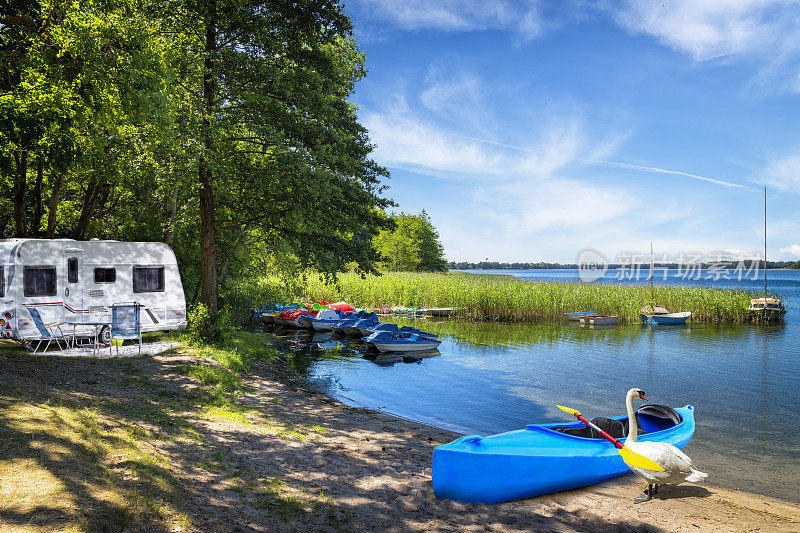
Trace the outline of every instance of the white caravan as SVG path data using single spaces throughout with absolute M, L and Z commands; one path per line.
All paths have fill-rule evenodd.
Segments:
M 124 242 L 105 240 L 78 241 L 70 239 L 0 239 L 0 338 L 22 341 L 41 338 L 28 309 L 37 308 L 44 323 L 62 323 L 61 328 L 65 334 L 72 334 L 73 328 L 68 322 L 110 322 L 112 304 L 136 302 L 141 305 L 141 330 L 146 331 L 184 329 L 187 324 L 185 296 L 175 256 L 167 244 L 154 242 Z M 93 327 L 77 326 L 76 335 L 93 333 Z M 110 331 L 105 326 L 100 336 L 107 338 Z

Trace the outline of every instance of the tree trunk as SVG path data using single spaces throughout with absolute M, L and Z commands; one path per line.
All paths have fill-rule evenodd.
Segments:
M 34 212 L 33 219 L 31 223 L 30 234 L 37 237 L 41 235 L 40 229 L 43 212 L 42 194 L 43 172 L 43 158 L 40 156 L 37 160 L 37 171 L 36 180 L 33 192 L 34 200 Z
M 20 154 L 15 154 L 14 158 L 16 165 L 12 195 L 13 209 L 13 214 L 15 226 L 15 237 L 27 237 L 27 228 L 25 206 L 25 194 L 27 186 L 26 180 L 27 178 L 28 154 L 24 149 Z
M 74 234 L 75 240 L 85 240 L 88 236 L 89 224 L 100 212 L 107 201 L 110 191 L 110 185 L 104 181 L 100 182 L 92 180 L 87 187 L 80 216 Z
M 97 193 L 97 188 L 95 180 L 93 179 L 88 182 L 81 208 L 81 213 L 73 233 L 73 237 L 77 240 L 83 240 L 85 232 L 88 226 Z
M 214 176 L 207 160 L 207 155 L 212 153 L 213 149 L 210 118 L 213 112 L 215 99 L 214 64 L 214 53 L 216 49 L 216 17 L 215 4 L 211 1 L 211 9 L 206 26 L 206 40 L 205 47 L 206 55 L 204 63 L 205 70 L 203 84 L 204 114 L 201 133 L 205 154 L 200 161 L 198 174 L 201 187 L 199 196 L 200 210 L 200 235 L 201 263 L 200 267 L 202 300 L 208 308 L 212 320 L 216 316 L 218 299 L 217 288 L 217 267 L 215 219 Z
M 163 242 L 171 246 L 174 236 L 174 225 L 177 212 L 177 205 L 178 185 L 176 182 L 169 204 L 169 217 L 162 242 Z
M 50 199 L 48 207 L 47 231 L 46 235 L 48 239 L 54 238 L 54 236 L 56 221 L 57 208 L 59 201 L 59 194 L 63 179 L 63 175 L 59 172 L 52 187 Z

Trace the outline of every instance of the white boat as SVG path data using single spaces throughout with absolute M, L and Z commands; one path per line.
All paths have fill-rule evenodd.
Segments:
M 617 323 L 618 317 L 617 315 L 587 315 L 580 318 L 581 324 L 598 325 L 614 325 Z
M 692 314 L 692 313 L 688 311 L 686 312 L 682 312 L 663 314 L 651 315 L 651 323 L 655 325 L 683 325 Z
M 436 349 L 441 343 L 440 339 L 415 333 L 400 333 L 385 331 L 378 331 L 369 336 L 362 339 L 366 344 L 373 346 L 382 352 L 406 352 L 427 351 Z
M 329 309 L 323 309 L 314 317 L 307 318 L 306 321 L 311 323 L 313 328 L 318 331 L 330 331 L 333 325 L 341 321 L 342 319 L 340 315 L 335 310 Z

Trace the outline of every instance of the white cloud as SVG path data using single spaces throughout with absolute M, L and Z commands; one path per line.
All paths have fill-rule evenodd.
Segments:
M 792 42 L 800 14 L 797 2 L 792 0 L 669 0 L 628 0 L 606 4 L 620 24 L 633 32 L 653 35 L 666 44 L 691 54 L 696 60 L 705 60 L 733 54 L 758 53 L 784 46 L 797 48 L 800 43 Z
M 480 78 L 450 62 L 431 65 L 425 79 L 425 87 L 420 96 L 420 100 L 425 107 L 450 121 L 485 132 L 491 120 L 483 104 L 483 89 Z
M 492 186 L 476 188 L 473 199 L 479 206 L 483 217 L 490 218 L 500 223 L 504 229 L 512 234 L 523 235 L 550 228 L 566 229 L 586 227 L 588 220 L 593 224 L 601 224 L 630 212 L 639 202 L 637 198 L 629 193 L 621 190 L 595 186 L 584 180 L 561 177 L 544 181 L 519 180 Z
M 503 0 L 485 1 L 481 0 L 353 0 L 350 5 L 372 21 L 380 23 L 388 23 L 405 30 L 436 29 L 447 31 L 467 31 L 497 29 L 516 32 L 526 40 L 534 38 L 543 30 L 537 0 L 518 2 Z
M 613 17 L 619 25 L 633 33 L 652 35 L 666 45 L 689 54 L 697 61 L 706 61 L 721 58 L 743 57 L 759 61 L 760 67 L 749 86 L 800 93 L 800 4 L 795 0 L 671 0 L 667 2 L 663 0 L 605 0 L 600 3 Z
M 489 140 L 471 137 L 446 129 L 412 111 L 404 97 L 397 97 L 381 111 L 367 112 L 362 115 L 362 121 L 369 131 L 371 140 L 377 147 L 374 153 L 375 158 L 383 164 L 430 173 L 457 173 L 460 179 L 471 176 L 477 179 L 493 176 L 505 178 L 522 176 L 540 178 L 545 178 L 558 169 L 576 160 L 585 142 L 579 121 L 565 117 L 555 126 L 542 132 L 526 147 L 511 146 Z
M 762 172 L 759 182 L 770 187 L 783 191 L 796 193 L 800 193 L 800 155 L 790 155 L 770 162 Z
M 786 257 L 794 259 L 800 259 L 800 245 L 796 244 L 793 244 L 787 247 L 783 248 L 782 247 L 779 251 L 782 258 L 786 258 Z

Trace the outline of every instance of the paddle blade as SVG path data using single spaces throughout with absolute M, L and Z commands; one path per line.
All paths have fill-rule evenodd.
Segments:
M 626 446 L 621 447 L 623 448 L 617 449 L 627 464 L 635 467 L 653 471 L 662 471 L 666 470 L 657 463 L 646 457 L 631 450 Z
M 578 411 L 574 409 L 567 407 L 559 405 L 555 405 L 561 410 L 574 415 L 580 415 L 582 414 Z

